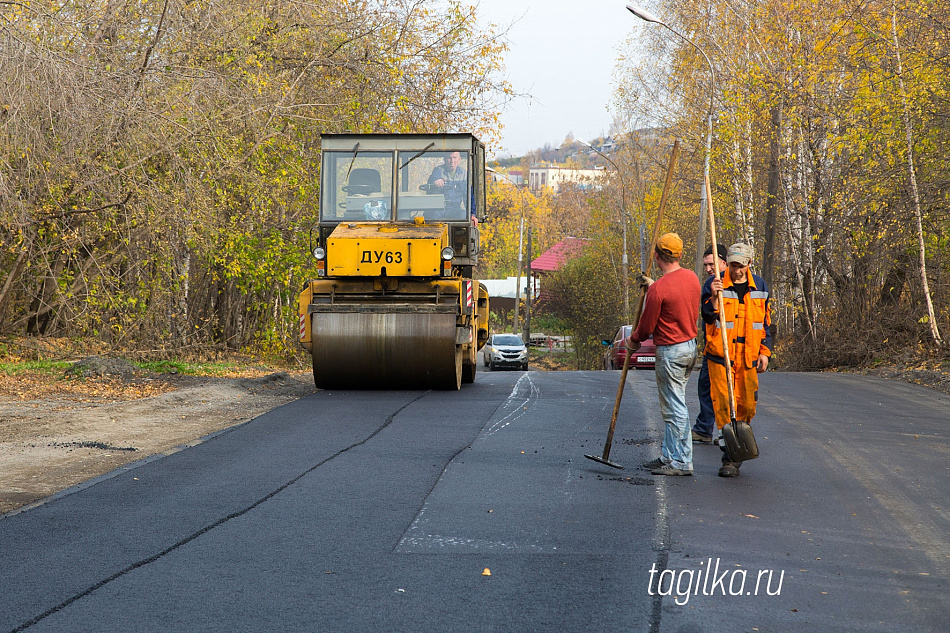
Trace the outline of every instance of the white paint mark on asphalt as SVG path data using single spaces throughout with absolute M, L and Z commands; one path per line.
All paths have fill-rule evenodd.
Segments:
M 449 549 L 458 550 L 477 550 L 481 551 L 490 550 L 520 551 L 535 553 L 555 553 L 557 548 L 546 548 L 536 545 L 525 545 L 513 542 L 507 542 L 430 534 L 424 534 L 417 536 L 406 536 L 400 542 L 397 548 L 397 553 L 408 553 L 413 551 Z
M 482 440 L 503 429 L 527 414 L 529 407 L 538 401 L 540 397 L 540 391 L 532 379 L 529 373 L 524 373 L 514 386 L 508 398 L 501 409 L 508 413 L 496 421 L 481 435 Z
M 427 512 L 430 504 L 426 501 L 394 550 L 398 553 L 410 553 L 422 550 L 499 550 L 533 552 L 556 552 L 557 547 L 547 548 L 537 545 L 440 535 L 427 533 L 426 529 L 429 523 Z M 518 420 L 527 415 L 540 398 L 541 392 L 529 373 L 524 373 L 514 385 L 508 397 L 496 415 L 501 414 L 499 418 L 495 420 L 476 438 L 476 442 L 481 441 L 506 428 Z M 452 465 L 450 461 L 440 477 L 439 483 Z

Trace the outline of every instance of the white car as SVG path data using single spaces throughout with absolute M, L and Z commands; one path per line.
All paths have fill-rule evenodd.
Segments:
M 492 370 L 503 367 L 516 368 L 526 371 L 528 367 L 528 350 L 520 336 L 516 334 L 493 334 L 489 339 L 482 351 L 484 365 Z

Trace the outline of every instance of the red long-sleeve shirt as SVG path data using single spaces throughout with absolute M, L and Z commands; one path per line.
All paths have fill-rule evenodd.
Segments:
M 643 343 L 652 333 L 655 345 L 670 345 L 684 342 L 696 338 L 701 291 L 699 280 L 694 272 L 683 267 L 664 275 L 651 285 L 647 292 L 638 326 L 630 338 Z

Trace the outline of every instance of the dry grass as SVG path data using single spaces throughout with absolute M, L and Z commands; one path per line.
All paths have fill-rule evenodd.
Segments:
M 575 358 L 573 354 L 559 353 L 542 353 L 532 350 L 530 354 L 530 364 L 529 369 L 540 371 L 567 371 L 576 370 Z
M 50 398 L 67 401 L 96 403 L 128 401 L 159 395 L 178 388 L 202 376 L 225 378 L 256 378 L 287 368 L 273 366 L 241 354 L 216 352 L 200 353 L 196 351 L 177 357 L 161 350 L 148 351 L 112 349 L 95 341 L 45 337 L 0 340 L 0 398 L 27 400 Z M 73 363 L 91 356 L 132 359 L 143 366 L 128 376 L 71 376 L 65 372 Z
M 172 382 L 163 378 L 145 378 L 139 377 L 129 378 L 107 377 L 85 378 L 69 378 L 43 370 L 25 370 L 11 375 L 0 374 L 0 396 L 25 400 L 31 400 L 55 396 L 61 399 L 77 402 L 108 402 L 133 400 L 158 395 L 178 388 Z

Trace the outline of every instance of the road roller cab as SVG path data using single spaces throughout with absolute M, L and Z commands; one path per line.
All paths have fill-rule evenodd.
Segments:
M 320 217 L 311 245 L 316 274 L 299 295 L 300 342 L 312 355 L 315 384 L 322 388 L 459 388 L 461 383 L 475 381 L 476 354 L 488 338 L 488 297 L 486 288 L 471 277 L 479 252 L 478 220 L 485 216 L 484 145 L 470 134 L 422 135 L 324 135 L 321 140 L 322 157 Z

